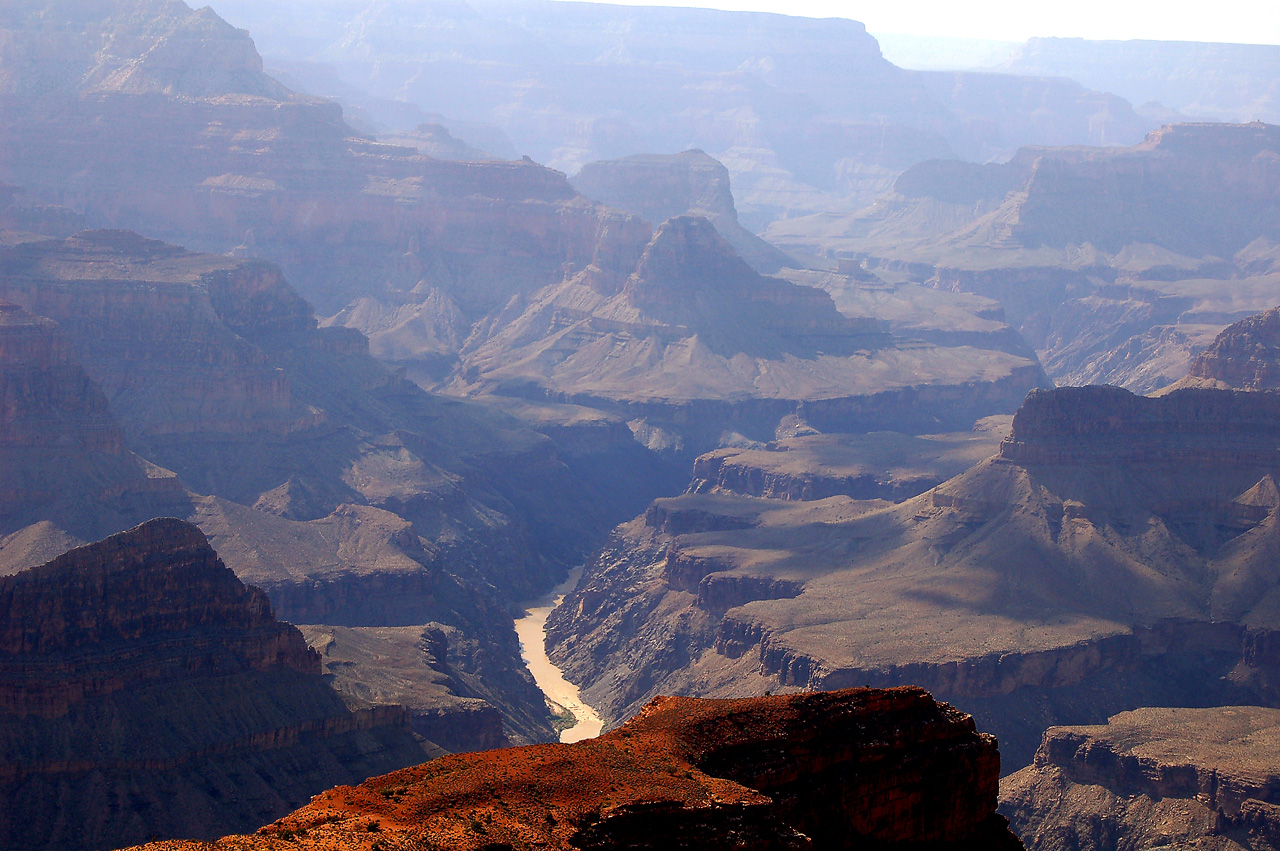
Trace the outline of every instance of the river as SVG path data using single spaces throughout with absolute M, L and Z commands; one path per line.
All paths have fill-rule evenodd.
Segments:
M 521 647 L 521 654 L 536 683 L 550 701 L 571 713 L 577 721 L 574 725 L 561 731 L 560 741 L 567 743 L 595 737 L 600 733 L 604 723 L 594 710 L 581 699 L 578 688 L 563 677 L 561 670 L 548 659 L 545 647 L 545 625 L 551 611 L 562 603 L 565 596 L 577 583 L 583 570 L 581 565 L 573 570 L 565 581 L 543 597 L 529 604 L 525 616 L 514 622 Z

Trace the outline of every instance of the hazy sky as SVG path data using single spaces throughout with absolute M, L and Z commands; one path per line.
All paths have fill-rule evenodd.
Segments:
M 877 0 L 871 2 L 827 0 L 605 0 L 632 5 L 694 6 L 736 10 L 768 11 L 815 17 L 846 17 L 864 22 L 870 32 L 944 35 L 1001 40 L 1021 40 L 1033 36 L 1075 36 L 1099 39 L 1152 39 L 1280 44 L 1280 2 L 1273 0 L 1169 0 L 1138 2 L 1131 0 L 1072 0 L 1063 3 L 1040 0 Z

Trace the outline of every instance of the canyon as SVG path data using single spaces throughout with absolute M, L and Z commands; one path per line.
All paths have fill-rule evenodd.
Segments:
M 9 573 L 161 513 L 197 522 L 238 576 L 266 590 L 280 614 L 296 623 L 454 630 L 449 656 L 432 662 L 456 684 L 488 682 L 484 690 L 462 685 L 452 703 L 463 713 L 474 699 L 498 699 L 508 733 L 531 741 L 551 737 L 540 694 L 523 668 L 505 607 L 552 583 L 558 562 L 574 558 L 633 494 L 618 501 L 575 475 L 549 439 L 497 410 L 428 394 L 374 362 L 357 331 L 319 327 L 309 307 L 269 263 L 198 254 L 126 232 L 96 231 L 65 239 L 28 238 L 0 252 L 0 297 L 12 301 L 1 330 L 6 391 L 5 483 L 31 482 L 0 529 L 0 562 Z M 617 438 L 579 447 L 576 463 L 589 465 L 610 456 Z M 96 503 L 70 483 L 100 481 Z M 66 422 L 62 435 L 42 423 Z M 539 498 L 556 493 L 558 510 Z
M 899 68 L 884 59 L 876 42 L 858 21 L 696 9 L 628 7 L 593 4 L 563 7 L 551 2 L 390 3 L 373 6 L 361 0 L 330 2 L 299 32 L 286 6 L 227 0 L 216 7 L 228 20 L 251 31 L 270 65 L 286 70 L 305 92 L 339 98 L 368 118 L 370 132 L 392 132 L 423 120 L 442 121 L 463 139 L 500 136 L 521 153 L 571 175 L 589 163 L 643 153 L 666 154 L 697 147 L 727 165 L 746 226 L 756 232 L 772 221 L 808 212 L 859 209 L 891 186 L 895 175 L 920 160 L 957 157 L 979 161 L 1005 157 L 1022 144 L 1132 144 L 1158 125 L 1136 114 L 1124 99 L 1060 78 L 962 73 L 924 74 Z
M 1031 392 L 996 455 L 926 492 L 897 503 L 845 497 L 766 499 L 719 489 L 657 500 L 646 513 L 616 529 L 606 548 L 589 562 L 580 585 L 548 622 L 551 657 L 611 723 L 628 716 L 654 694 L 673 692 L 721 696 L 866 685 L 920 684 L 971 713 L 1000 738 L 1009 767 L 1028 763 L 1044 729 L 1054 723 L 1087 723 L 1136 705 L 1274 704 L 1266 647 L 1275 626 L 1273 605 L 1277 457 L 1273 438 L 1280 410 L 1274 393 L 1183 389 L 1158 398 L 1141 398 L 1119 388 L 1085 387 Z
M 1214 848 L 1271 839 L 1269 778 L 1231 772 L 1238 736 L 1269 736 L 1280 658 L 1276 564 L 1280 411 L 1280 128 L 1264 124 L 1157 123 L 1158 112 L 1063 78 L 902 69 L 888 62 L 860 23 L 758 14 L 489 0 L 319 4 L 300 22 L 270 2 L 192 9 L 178 0 L 15 0 L 0 7 L 0 614 L 0 713 L 11 756 L 0 837 L 25 847 L 102 848 L 171 836 L 159 848 L 410 847 L 1019 847 L 994 807 L 1003 769 L 1006 810 L 1030 845 L 1075 849 L 1195 835 Z M 564 721 L 525 665 L 513 620 L 585 561 L 582 577 L 545 619 L 548 659 L 601 715 L 603 737 L 552 746 Z M 1139 741 L 1167 747 L 1155 769 Z

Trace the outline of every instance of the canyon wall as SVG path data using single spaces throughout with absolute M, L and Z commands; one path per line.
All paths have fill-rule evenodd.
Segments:
M 420 761 L 426 754 L 408 731 L 401 707 L 350 709 L 320 678 L 320 659 L 294 627 L 276 620 L 265 594 L 238 581 L 195 527 L 174 519 L 158 519 L 0 580 L 0 682 L 0 733 L 4 740 L 0 779 L 4 789 L 0 834 L 21 847 L 57 849 L 111 848 L 159 835 L 209 837 L 238 825 L 249 827 L 301 803 L 324 788 Z
M 1132 849 L 1155 846 L 1271 849 L 1280 844 L 1280 781 L 1274 770 L 1280 712 L 1255 706 L 1226 706 L 1209 708 L 1139 709 L 1112 716 L 1105 725 L 1051 728 L 1046 734 L 1033 763 L 1001 783 L 1001 807 L 1030 849 Z
M 1053 723 L 1092 723 L 1136 705 L 1275 704 L 1271 664 L 1253 651 L 1280 627 L 1272 616 L 1280 463 L 1273 439 L 1280 416 L 1273 394 L 1184 389 L 1152 400 L 1113 387 L 1037 390 L 1027 397 L 997 455 L 923 494 L 896 505 L 838 495 L 816 500 L 761 499 L 717 489 L 656 501 L 646 514 L 618 528 L 548 625 L 552 657 L 608 720 L 623 719 L 656 692 L 729 695 L 784 689 L 831 689 L 857 685 L 920 684 L 958 704 L 1001 737 L 1011 766 L 1029 762 L 1043 729 Z

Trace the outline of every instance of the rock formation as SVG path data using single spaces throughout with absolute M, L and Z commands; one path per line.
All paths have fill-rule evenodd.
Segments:
M 0 725 L 2 735 L 0 833 L 14 847 L 57 849 L 110 848 L 160 835 L 209 837 L 237 826 L 250 827 L 302 803 L 322 789 L 420 761 L 425 753 L 408 731 L 401 707 L 351 709 L 320 679 L 320 661 L 295 628 L 275 620 L 265 594 L 243 584 L 224 566 L 198 529 L 175 519 L 159 519 L 58 557 L 47 564 L 0 579 Z
M 371 354 L 397 366 L 422 386 L 594 404 L 636 425 L 645 445 L 687 444 L 685 460 L 719 443 L 722 431 L 769 434 L 800 398 L 820 403 L 835 429 L 968 427 L 978 416 L 1011 411 L 1024 391 L 1044 381 L 1033 361 L 1005 346 L 877 347 L 869 369 L 855 353 L 882 334 L 872 321 L 840 317 L 819 292 L 760 280 L 720 246 L 653 236 L 651 223 L 580 197 L 562 174 L 529 161 L 446 161 L 422 155 L 415 147 L 371 142 L 346 127 L 335 104 L 291 93 L 263 74 L 245 33 L 177 4 L 147 6 L 139 0 L 113 0 L 85 11 L 51 0 L 43 17 L 16 13 L 2 20 L 14 39 L 40 45 L 5 62 L 13 79 L 46 78 L 39 96 L 21 86 L 4 95 L 0 179 L 43 205 L 63 205 L 96 227 L 127 228 L 200 249 L 272 259 L 332 325 L 352 327 L 367 335 Z M 857 51 L 843 43 L 828 53 L 838 66 L 875 72 L 851 75 L 878 109 L 898 108 L 881 83 L 907 78 L 874 55 L 874 43 L 852 22 Z M 729 224 L 734 210 L 722 173 L 709 157 L 680 155 L 658 165 L 690 176 L 690 198 Z M 541 374 L 555 345 L 545 335 L 570 317 L 595 347 L 549 378 Z M 297 428 L 310 412 L 293 406 L 277 376 L 266 370 L 253 389 L 280 430 Z M 57 48 L 76 55 L 69 67 L 139 68 L 132 83 L 113 71 L 57 76 L 42 56 L 56 48 L 49 27 L 77 34 Z M 640 333 L 617 363 L 642 359 L 643 380 L 624 382 L 597 361 L 608 340 Z M 729 377 L 722 390 L 705 374 L 684 389 L 664 386 L 662 361 L 673 367 L 686 355 Z M 244 418 L 232 399 L 209 394 L 197 381 L 185 392 L 210 402 L 200 416 Z M 697 310 L 687 315 L 659 308 L 691 283 L 706 291 Z M 785 41 L 797 67 L 779 76 L 811 74 L 812 53 L 802 39 Z M 682 435 L 670 420 L 687 417 L 691 405 L 709 411 L 700 434 Z M 172 72 L 174 53 L 186 50 L 190 67 L 208 69 L 203 86 Z M 745 363 L 734 356 L 780 351 L 778 336 L 789 337 L 782 361 Z M 755 302 L 724 318 L 715 315 L 730 292 Z M 645 313 L 638 329 L 625 304 L 603 305 L 620 291 Z M 883 148 L 883 125 L 874 109 L 872 123 L 858 132 Z M 842 129 L 814 131 L 833 152 L 845 147 Z M 589 391 L 574 399 L 563 387 L 597 371 Z M 640 480 L 665 477 L 643 467 L 613 471 Z M 724 272 L 729 276 L 715 292 L 695 279 Z M 734 231 L 753 256 L 765 251 L 746 231 Z M 178 469 L 189 488 L 224 492 Z M 824 97 L 852 98 L 845 85 L 831 92 L 824 82 Z M 170 467 L 172 452 L 145 456 Z M 583 329 L 584 314 L 609 333 Z
M 110 411 L 106 396 L 81 367 L 56 322 L 31 314 L 12 302 L 0 301 L 0 483 L 0 539 L 29 525 L 56 516 L 64 529 L 76 537 L 90 538 L 145 519 L 164 509 L 182 512 L 186 494 L 173 475 L 142 460 L 126 449 L 123 433 Z
M 656 226 L 675 216 L 690 215 L 706 218 L 743 259 L 761 274 L 771 274 L 785 267 L 797 267 L 798 263 L 747 230 L 739 223 L 727 169 L 718 161 L 699 150 L 690 150 L 677 155 L 634 155 L 617 160 L 588 163 L 570 180 L 575 189 L 587 196 L 645 219 Z
M 1096 89 L 1115 93 L 1137 105 L 1155 104 L 1197 118 L 1236 122 L 1257 120 L 1280 124 L 1280 88 L 1276 83 L 1280 65 L 1280 50 L 1276 45 L 1144 40 L 1113 41 L 1073 38 L 1031 38 L 999 70 L 1038 76 L 1068 77 Z
M 993 454 L 1009 430 L 1011 417 L 995 416 L 982 420 L 968 433 L 913 436 L 890 432 L 875 432 L 864 435 L 822 435 L 797 417 L 779 429 L 779 439 L 763 445 L 726 447 L 703 454 L 695 460 L 692 481 L 688 489 L 692 493 L 729 493 L 777 499 L 815 500 L 842 495 L 858 500 L 881 499 L 900 501 L 921 494 Z
M 967 426 L 977 418 L 1003 409 L 1042 379 L 1035 363 L 1007 353 L 960 346 L 944 350 L 922 345 L 899 347 L 873 320 L 844 317 L 823 290 L 757 275 L 703 218 L 679 217 L 664 222 L 627 276 L 610 275 L 606 269 L 592 268 L 513 307 L 465 357 L 455 388 L 565 401 L 612 410 L 673 435 L 686 452 L 715 447 L 725 432 L 736 432 L 757 440 L 771 439 L 779 421 L 803 406 L 805 419 L 822 431 L 921 430 L 939 422 Z
M 232 849 L 299 847 L 321 849 L 415 846 L 452 849 L 689 848 L 788 849 L 911 846 L 1014 849 L 1021 847 L 994 810 L 1000 761 L 993 738 L 976 732 L 972 719 L 918 689 L 856 690 L 835 693 L 725 701 L 659 697 L 621 729 L 594 740 L 449 757 L 318 796 L 311 804 L 249 836 L 223 838 L 213 847 Z M 161 843 L 144 847 L 160 851 L 196 851 L 194 843 Z
M 1185 378 L 1170 388 L 1191 387 L 1215 387 L 1223 389 L 1256 390 L 1280 390 L 1280 308 L 1273 308 L 1260 314 L 1246 318 L 1226 328 L 1216 337 L 1211 345 L 1196 357 Z
M 467 636 L 451 626 L 435 623 L 411 627 L 346 627 L 327 625 L 305 625 L 299 628 L 320 657 L 326 677 L 338 692 L 368 703 L 400 705 L 406 708 L 410 728 L 418 735 L 450 753 L 507 747 L 502 718 L 529 712 L 499 683 L 485 682 L 484 666 L 466 658 Z M 546 722 L 541 716 L 528 719 L 531 728 Z
M 801 502 L 711 493 L 659 500 L 642 516 L 623 526 L 589 564 L 577 589 L 549 619 L 551 656 L 608 720 L 623 719 L 656 692 L 724 696 L 791 687 L 829 689 L 853 685 L 921 684 L 975 715 L 983 726 L 1000 734 L 1010 766 L 1028 762 L 1043 729 L 1053 723 L 1092 723 L 1136 705 L 1276 704 L 1267 656 L 1252 651 L 1275 630 L 1280 460 L 1273 437 L 1280 426 L 1280 402 L 1273 393 L 1182 390 L 1160 398 L 1137 397 L 1116 387 L 1034 391 L 1020 409 L 999 454 L 932 490 L 895 506 L 840 497 Z
M 981 165 L 951 161 L 922 162 L 900 175 L 893 192 L 859 214 L 810 216 L 777 223 L 764 235 L 783 249 L 798 252 L 824 250 L 857 262 L 884 277 L 996 298 L 1056 381 L 1069 384 L 1112 383 L 1144 393 L 1181 379 L 1192 360 L 1226 324 L 1280 303 L 1280 285 L 1271 256 L 1280 238 L 1280 127 L 1258 124 L 1175 124 L 1152 133 L 1132 148 L 1026 147 L 1006 163 Z
M 1006 778 L 1001 785 L 1001 808 L 1030 849 L 1079 849 L 1083 851 L 1120 851 L 1151 847 L 1267 850 L 1280 847 L 1280 779 L 1275 768 L 1280 751 L 1280 710 L 1246 706 L 1225 706 L 1209 708 L 1145 708 L 1118 714 L 1101 726 L 1053 727 L 1046 733 L 1033 764 Z

